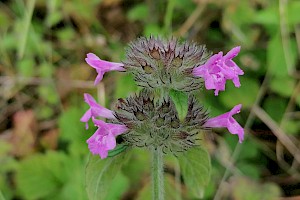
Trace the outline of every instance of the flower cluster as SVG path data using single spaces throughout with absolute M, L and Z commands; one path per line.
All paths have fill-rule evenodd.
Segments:
M 224 91 L 225 89 L 226 80 L 232 80 L 235 86 L 236 87 L 240 87 L 239 75 L 243 75 L 244 73 L 236 64 L 232 59 L 239 53 L 240 49 L 240 47 L 238 46 L 229 51 L 225 56 L 223 56 L 223 52 L 219 52 L 218 54 L 211 56 L 211 58 L 204 64 L 193 69 L 193 74 L 196 76 L 203 78 L 205 81 L 205 85 L 206 89 L 210 90 L 211 89 L 215 89 L 215 95 L 217 96 L 219 91 Z
M 190 96 L 188 103 L 188 110 L 184 120 L 180 121 L 175 106 L 172 101 L 168 98 L 161 102 L 154 102 L 153 95 L 149 92 L 144 90 L 140 94 L 124 99 L 119 99 L 116 105 L 117 107 L 115 114 L 118 121 L 130 128 L 130 130 L 122 135 L 125 143 L 130 146 L 143 147 L 152 147 L 156 148 L 160 147 L 164 153 L 170 152 L 174 153 L 183 151 L 196 145 L 197 135 L 200 130 L 205 129 L 204 125 L 207 119 L 207 113 L 203 111 L 203 107 L 199 106 L 194 98 Z
M 127 50 L 126 59 L 124 62 L 124 67 L 128 72 L 133 74 L 136 82 L 140 86 L 152 90 L 158 89 L 163 90 L 169 90 L 173 89 L 179 91 L 189 92 L 201 88 L 202 84 L 202 79 L 192 74 L 193 67 L 204 64 L 210 54 L 206 50 L 205 46 L 199 46 L 193 43 L 189 43 L 187 42 L 181 43 L 177 40 L 173 38 L 167 41 L 150 37 L 149 39 L 145 38 L 140 38 L 130 44 Z
M 209 118 L 207 113 L 199 103 L 194 96 L 194 91 L 200 89 L 204 81 L 205 88 L 209 90 L 214 89 L 217 96 L 219 91 L 225 91 L 225 85 L 227 80 L 232 80 L 236 87 L 240 87 L 239 75 L 243 75 L 244 72 L 240 69 L 232 59 L 239 53 L 241 47 L 235 47 L 223 56 L 223 52 L 210 56 L 205 47 L 197 45 L 193 43 L 180 43 L 177 39 L 164 40 L 157 38 L 149 37 L 151 38 L 140 38 L 129 45 L 126 56 L 126 60 L 121 63 L 110 62 L 102 60 L 94 54 L 91 53 L 87 54 L 86 62 L 98 72 L 95 82 L 97 85 L 102 79 L 104 74 L 109 71 L 125 71 L 133 74 L 137 84 L 143 88 L 140 93 L 129 97 L 125 99 L 119 99 L 115 107 L 114 111 L 108 109 L 98 104 L 92 96 L 88 94 L 84 94 L 85 101 L 90 107 L 80 120 L 85 123 L 88 129 L 87 122 L 91 119 L 98 128 L 96 131 L 87 141 L 90 151 L 94 154 L 99 154 L 102 159 L 107 157 L 109 151 L 115 148 L 117 144 L 116 138 L 119 137 L 122 144 L 132 147 L 151 147 L 156 148 L 161 147 L 165 153 L 175 153 L 184 151 L 196 145 L 197 135 L 201 130 L 223 127 L 228 129 L 231 134 L 237 134 L 241 143 L 244 138 L 244 130 L 232 116 L 240 112 L 241 105 L 235 106 L 231 111 L 213 118 Z M 187 112 L 183 120 L 178 118 L 179 114 L 173 101 L 169 96 L 169 91 L 175 91 L 183 93 L 188 96 L 187 108 Z M 108 119 L 109 123 L 100 120 L 99 117 Z
M 126 125 L 118 124 L 107 123 L 101 120 L 97 119 L 97 117 L 101 117 L 109 119 L 115 119 L 114 112 L 110 110 L 99 105 L 92 96 L 88 94 L 84 94 L 85 101 L 90 107 L 79 121 L 86 123 L 86 129 L 89 129 L 87 124 L 91 117 L 94 123 L 98 128 L 94 134 L 87 141 L 90 151 L 94 154 L 99 154 L 101 158 L 106 158 L 108 154 L 108 151 L 114 149 L 116 146 L 116 142 L 115 138 L 119 135 L 127 131 L 128 129 Z

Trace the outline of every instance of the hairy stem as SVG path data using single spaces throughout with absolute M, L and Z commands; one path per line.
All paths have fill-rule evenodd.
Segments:
M 155 200 L 164 200 L 164 189 L 163 162 L 163 153 L 161 148 L 156 148 L 158 149 L 152 148 L 152 199 Z

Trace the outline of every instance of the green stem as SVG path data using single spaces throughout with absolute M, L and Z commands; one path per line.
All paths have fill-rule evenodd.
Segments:
M 164 200 L 164 189 L 163 162 L 163 153 L 161 148 L 156 148 L 158 149 L 153 148 L 152 151 L 152 199 L 155 200 Z
M 30 27 L 32 18 L 36 0 L 30 0 L 28 3 L 28 7 L 25 14 L 25 18 L 23 26 L 23 31 L 20 40 L 18 48 L 18 58 L 21 59 L 23 58 L 25 50 L 27 40 L 28 40 L 29 29 Z
M 181 193 L 181 180 L 180 167 L 178 159 L 176 159 L 175 164 L 175 187 L 177 192 L 176 193 L 176 200 L 182 200 Z
M 173 0 L 169 0 L 168 3 L 165 16 L 164 17 L 164 34 L 166 34 L 166 36 L 170 35 L 172 32 L 172 24 L 173 12 L 175 5 L 175 1 Z

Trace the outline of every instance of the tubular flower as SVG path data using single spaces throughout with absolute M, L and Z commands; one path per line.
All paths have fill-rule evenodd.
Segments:
M 109 110 L 110 109 L 105 108 L 98 104 L 97 103 L 93 97 L 89 94 L 85 93 L 84 95 L 84 99 L 85 101 L 90 107 L 82 117 L 80 120 L 81 122 L 85 122 L 86 124 L 86 129 L 88 129 L 88 124 L 87 122 L 91 119 L 89 118 L 96 117 L 102 117 L 106 118 L 113 119 L 115 118 L 113 114 L 113 111 Z
M 203 78 L 205 82 L 205 86 L 207 90 L 215 89 L 215 95 L 217 96 L 219 91 L 224 91 L 225 89 L 226 80 L 232 80 L 235 86 L 236 87 L 240 87 L 239 75 L 243 75 L 244 73 L 236 64 L 232 59 L 236 56 L 237 56 L 240 50 L 240 46 L 238 46 L 229 51 L 225 56 L 223 56 L 223 52 L 219 52 L 219 53 L 212 56 L 210 58 L 205 64 L 201 65 L 200 66 L 193 69 L 193 74 L 194 76 Z
M 102 160 L 103 159 L 107 157 L 108 153 L 108 151 L 114 149 L 116 146 L 116 136 L 117 136 L 127 131 L 129 129 L 124 125 L 108 123 L 107 123 L 101 120 L 92 119 L 94 123 L 98 128 L 94 134 L 87 140 L 88 146 L 88 147 L 93 154 L 99 154 Z
M 244 130 L 232 116 L 235 114 L 239 113 L 242 106 L 241 104 L 237 105 L 231 110 L 231 111 L 218 116 L 207 120 L 203 127 L 207 127 L 211 128 L 216 127 L 226 127 L 229 131 L 229 132 L 233 134 L 237 134 L 239 138 L 239 142 L 241 143 L 243 141 L 244 137 Z
M 88 53 L 87 56 L 87 58 L 85 58 L 86 62 L 92 67 L 95 68 L 98 74 L 96 78 L 94 83 L 95 85 L 99 83 L 103 78 L 103 76 L 106 72 L 111 71 L 124 71 L 125 69 L 123 68 L 124 64 L 120 63 L 111 62 L 103 60 L 102 61 L 99 57 L 92 53 Z

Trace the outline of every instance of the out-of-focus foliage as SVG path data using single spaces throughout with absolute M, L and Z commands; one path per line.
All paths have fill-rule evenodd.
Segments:
M 121 195 L 125 192 L 127 186 L 128 181 L 126 177 L 122 176 L 119 170 L 123 165 L 127 163 L 128 154 L 125 152 L 119 155 L 102 160 L 100 160 L 98 155 L 90 156 L 90 158 L 86 170 L 86 176 L 87 192 L 90 200 L 97 200 L 101 197 L 108 200 L 115 196 L 113 199 L 119 199 Z M 125 180 L 119 180 L 120 178 Z
M 300 167 L 299 160 L 300 132 L 300 61 L 300 0 L 189 0 L 185 1 L 177 0 L 154 1 L 130 0 L 5 0 L 0 2 L 0 178 L 0 199 L 89 199 L 85 187 L 89 182 L 85 180 L 85 168 L 89 156 L 86 141 L 96 129 L 91 126 L 87 132 L 79 119 L 88 107 L 83 101 L 83 93 L 87 92 L 98 98 L 101 104 L 110 108 L 117 99 L 138 90 L 133 81 L 131 76 L 124 73 L 107 73 L 99 86 L 94 87 L 93 81 L 97 73 L 84 62 L 85 54 L 92 51 L 103 59 L 118 62 L 124 58 L 126 44 L 140 35 L 160 35 L 166 37 L 174 36 L 206 45 L 208 49 L 215 53 L 222 51 L 226 52 L 234 46 L 241 46 L 241 53 L 234 60 L 245 72 L 239 89 L 228 83 L 225 91 L 215 97 L 212 91 L 199 91 L 198 95 L 213 116 L 226 112 L 239 103 L 243 104 L 242 112 L 236 118 L 241 124 L 246 125 L 246 138 L 243 144 L 237 144 L 237 139 L 226 132 L 201 132 L 202 143 L 212 157 L 211 180 L 204 189 L 204 199 L 275 199 L 279 196 L 285 197 L 300 195 Z M 150 189 L 151 185 L 149 156 L 146 151 L 134 150 L 126 163 L 112 181 L 112 186 L 106 199 L 150 199 L 151 195 Z M 186 180 L 183 168 L 181 180 L 177 162 L 167 158 L 165 168 L 166 199 L 192 199 L 196 197 L 187 186 L 193 184 Z

